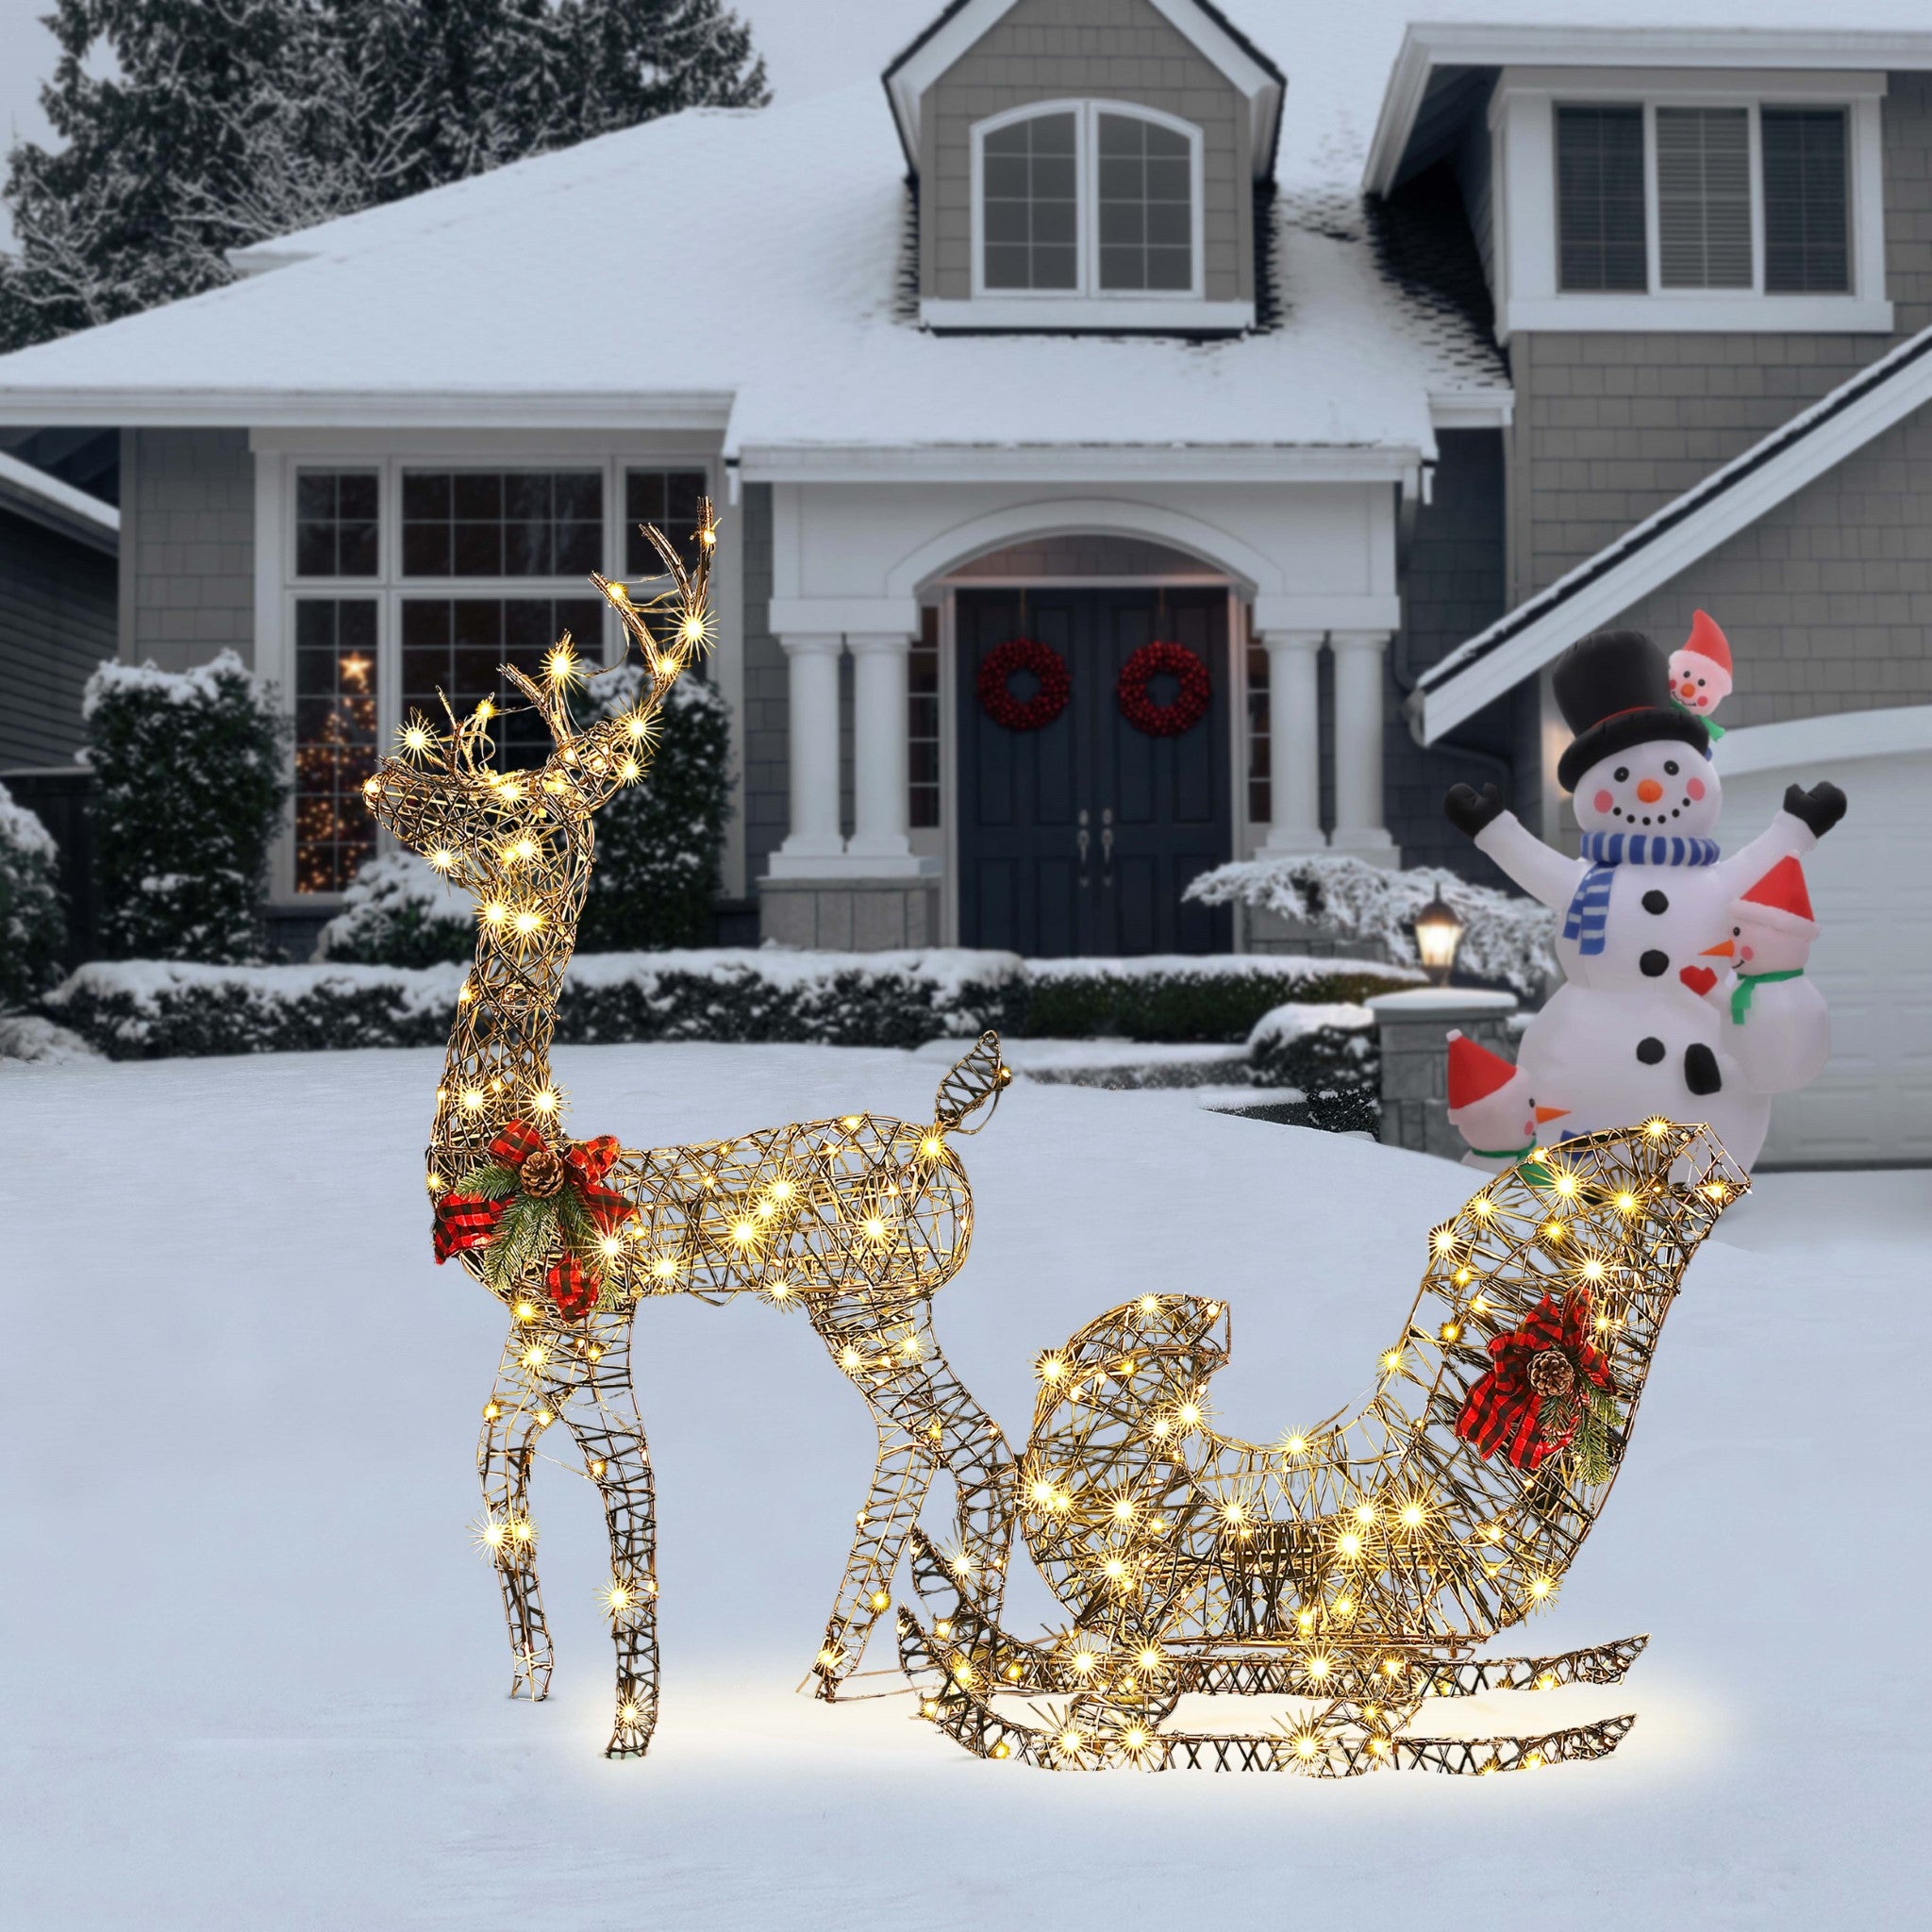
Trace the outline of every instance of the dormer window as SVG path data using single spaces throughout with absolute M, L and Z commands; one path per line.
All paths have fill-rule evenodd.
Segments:
M 981 326 L 1120 327 L 1221 325 L 1251 319 L 1246 304 L 1238 318 L 1218 312 L 1235 306 L 1203 302 L 1202 130 L 1169 114 L 1120 101 L 1038 103 L 988 119 L 972 128 L 973 291 Z

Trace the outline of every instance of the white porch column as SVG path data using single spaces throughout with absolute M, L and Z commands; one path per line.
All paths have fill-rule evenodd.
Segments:
M 1394 866 L 1399 858 L 1384 823 L 1383 773 L 1384 694 L 1383 654 L 1391 633 L 1384 630 L 1331 631 L 1335 663 L 1335 743 L 1336 822 L 1331 845 L 1378 864 Z
M 865 861 L 863 871 L 888 875 L 917 871 L 908 841 L 908 659 L 911 640 L 904 633 L 847 633 L 847 643 L 854 656 L 854 757 L 855 832 L 846 848 L 853 859 Z
M 778 640 L 788 658 L 789 684 L 790 834 L 770 860 L 774 876 L 811 877 L 830 859 L 841 858 L 846 848 L 840 827 L 840 658 L 842 641 L 838 633 L 782 634 Z
M 1272 853 L 1302 854 L 1325 848 L 1326 841 L 1321 827 L 1319 774 L 1320 733 L 1318 658 L 1324 633 L 1318 631 L 1270 632 L 1263 641 L 1269 656 L 1269 741 L 1271 781 L 1271 822 L 1262 850 Z

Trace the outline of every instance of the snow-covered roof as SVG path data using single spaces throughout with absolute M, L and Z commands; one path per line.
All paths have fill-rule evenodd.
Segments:
M 691 110 L 250 250 L 252 265 L 289 264 L 200 296 L 0 358 L 0 422 L 665 426 L 723 429 L 749 473 L 814 451 L 858 467 L 878 450 L 1171 447 L 1431 452 L 1433 418 L 1450 408 L 1506 404 L 1504 365 L 1470 307 L 1393 265 L 1363 207 L 1360 182 L 1410 15 L 1549 25 L 1571 10 L 1555 0 L 1216 0 L 1231 25 L 1291 76 L 1277 160 L 1271 328 L 1226 341 L 934 334 L 918 327 L 906 296 L 910 213 L 900 148 L 876 72 L 860 73 L 853 89 L 760 111 Z M 1844 26 L 1914 26 L 1918 0 L 1841 0 Z M 1704 14 L 1734 26 L 1773 23 L 1797 0 L 1694 0 Z M 1672 0 L 1619 0 L 1624 25 L 1673 22 Z
M 120 519 L 119 509 L 12 456 L 0 451 L 0 511 L 10 511 L 110 552 L 118 548 Z

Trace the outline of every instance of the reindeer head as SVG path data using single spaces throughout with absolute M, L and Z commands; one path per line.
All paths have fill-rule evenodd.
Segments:
M 550 653 L 541 682 L 508 665 L 502 675 L 525 696 L 549 731 L 555 749 L 536 769 L 500 769 L 492 760 L 489 728 L 497 709 L 487 697 L 460 721 L 444 702 L 447 732 L 417 712 L 404 724 L 397 753 L 382 761 L 363 789 L 370 810 L 394 836 L 475 898 L 480 921 L 521 953 L 568 942 L 589 884 L 594 811 L 649 767 L 660 707 L 671 686 L 709 641 L 708 575 L 715 539 L 709 504 L 700 505 L 699 558 L 690 571 L 658 530 L 644 531 L 667 565 L 671 586 L 662 595 L 639 606 L 622 586 L 592 575 L 642 654 L 647 678 L 630 710 L 579 729 L 571 717 L 570 695 L 585 673 L 567 632 Z

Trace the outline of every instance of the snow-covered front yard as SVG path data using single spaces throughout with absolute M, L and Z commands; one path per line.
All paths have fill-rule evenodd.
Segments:
M 1522 1632 L 1527 1648 L 1653 1634 L 1627 1685 L 1440 1707 L 1485 1732 L 1628 1708 L 1641 1722 L 1612 1760 L 1497 1779 L 1052 1775 L 968 1758 L 894 1696 L 828 1707 L 792 1694 L 815 1649 L 873 1453 L 864 1412 L 797 1314 L 658 1301 L 639 1314 L 640 1392 L 660 1491 L 664 1716 L 648 1760 L 607 1762 L 611 1655 L 593 1593 L 607 1574 L 591 1492 L 561 1465 L 538 1477 L 543 1585 L 559 1662 L 551 1702 L 515 1705 L 494 1577 L 469 1545 L 475 1438 L 504 1331 L 499 1307 L 456 1269 L 432 1266 L 419 1161 L 440 1056 L 375 1052 L 0 1070 L 0 1208 L 9 1337 L 0 1919 L 17 1927 L 695 1928 L 968 1928 L 1431 1924 L 1441 1928 L 1902 1925 L 1920 1922 L 1929 1730 L 1925 1465 L 1932 1443 L 1917 1356 L 1932 1209 L 1924 1174 L 1767 1175 L 1697 1257 L 1666 1335 L 1619 1488 L 1554 1607 Z M 935 1307 L 954 1365 L 1016 1437 L 1028 1425 L 1032 1356 L 1107 1307 L 1151 1289 L 1190 1288 L 1233 1300 L 1236 1357 L 1215 1385 L 1221 1427 L 1269 1440 L 1357 1396 L 1414 1291 L 1427 1226 L 1471 1189 L 1465 1170 L 1368 1144 L 1204 1112 L 1188 1093 L 1019 1085 L 966 1156 L 980 1215 L 972 1260 Z M 882 1051 L 662 1045 L 560 1051 L 574 1128 L 650 1145 L 863 1108 L 924 1117 L 941 1061 Z M 1031 1579 L 1010 1598 L 1016 1624 L 1049 1613 Z

